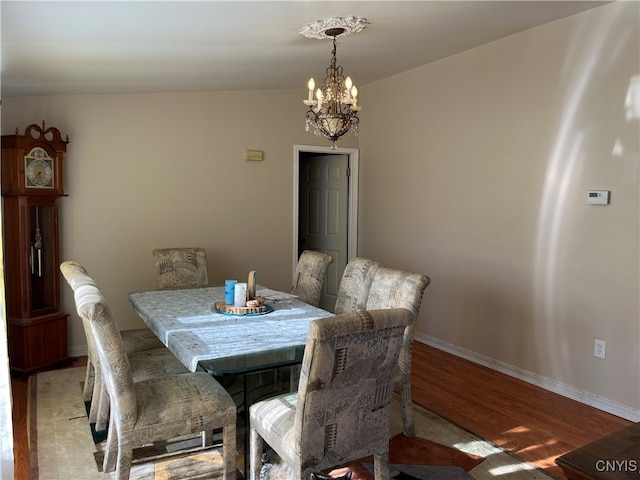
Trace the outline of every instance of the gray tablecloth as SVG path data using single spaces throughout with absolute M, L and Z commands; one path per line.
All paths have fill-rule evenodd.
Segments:
M 224 300 L 224 287 L 205 287 L 201 288 L 134 292 L 129 295 L 129 299 L 134 309 L 149 327 L 189 370 L 196 371 L 199 361 L 257 352 L 286 346 L 305 345 L 310 322 L 314 319 L 328 317 L 334 314 L 294 299 L 275 302 L 266 301 L 275 310 L 265 315 L 251 316 L 231 316 L 215 312 L 213 303 Z M 257 286 L 258 293 L 265 287 Z

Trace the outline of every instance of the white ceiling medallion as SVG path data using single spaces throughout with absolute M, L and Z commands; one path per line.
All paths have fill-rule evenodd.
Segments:
M 308 38 L 322 39 L 333 38 L 325 32 L 334 29 L 343 29 L 341 35 L 345 36 L 353 33 L 357 33 L 363 30 L 369 23 L 365 18 L 352 16 L 348 17 L 334 17 L 321 20 L 317 20 L 309 24 L 304 25 L 300 31 L 300 33 Z

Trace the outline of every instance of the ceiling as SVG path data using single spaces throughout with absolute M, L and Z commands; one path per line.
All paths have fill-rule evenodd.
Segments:
M 366 18 L 369 24 L 362 32 L 338 38 L 337 60 L 358 87 L 542 24 L 608 3 L 599 1 L 456 1 L 109 1 L 1 1 L 0 5 L 1 25 L 1 92 L 3 97 L 41 95 L 284 89 L 305 88 L 309 75 L 321 80 L 330 61 L 331 40 L 308 39 L 299 33 L 302 26 L 319 19 L 354 16 Z

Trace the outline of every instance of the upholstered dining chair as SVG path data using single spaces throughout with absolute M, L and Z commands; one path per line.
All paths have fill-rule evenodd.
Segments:
M 412 313 L 405 309 L 387 309 L 383 310 L 361 311 L 315 320 L 310 325 L 297 393 L 281 395 L 256 403 L 250 407 L 250 479 L 257 480 L 261 469 L 261 456 L 266 442 L 292 470 L 294 478 L 307 479 L 311 473 L 341 465 L 373 454 L 375 480 L 389 479 L 389 422 L 393 382 L 405 327 L 412 323 Z
M 371 283 L 376 272 L 381 266 L 379 263 L 363 257 L 355 257 L 347 263 L 338 290 L 336 304 L 334 310 L 334 314 L 341 314 L 365 309 Z
M 412 312 L 412 323 L 405 328 L 402 347 L 400 352 L 398 368 L 394 383 L 394 390 L 400 394 L 403 426 L 403 433 L 407 436 L 415 436 L 415 430 L 411 392 L 411 376 L 412 348 L 415 324 L 419 313 L 424 291 L 430 283 L 430 277 L 420 274 L 382 267 L 378 267 L 371 282 L 365 305 L 366 310 L 393 308 L 404 308 Z
M 155 249 L 151 252 L 154 258 L 156 277 L 156 283 L 158 289 L 190 287 L 208 286 L 208 279 L 206 249 L 202 248 L 196 248 L 182 247 L 180 248 L 169 248 Z
M 162 376 L 138 382 L 134 381 L 128 356 L 107 302 L 98 287 L 87 284 L 78 287 L 74 293 L 76 304 L 81 315 L 89 324 L 101 366 L 102 374 L 112 407 L 103 467 L 105 472 L 115 471 L 115 479 L 125 480 L 129 478 L 134 448 L 161 441 L 165 441 L 188 435 L 201 434 L 203 447 L 210 446 L 213 429 L 223 429 L 223 480 L 231 480 L 236 478 L 236 406 L 229 394 L 207 373 L 201 372 Z
M 328 253 L 306 250 L 301 253 L 294 273 L 293 284 L 291 292 L 304 302 L 317 307 L 319 306 L 329 264 L 334 260 Z
M 189 372 L 148 328 L 119 331 L 131 363 L 134 380 L 138 381 L 157 376 L 172 374 L 184 373 Z M 96 431 L 101 431 L 106 428 L 109 420 L 109 399 L 103 384 L 99 360 L 88 322 L 78 312 L 82 319 L 88 348 L 87 363 L 83 393 L 83 401 L 90 402 L 89 423 L 95 423 Z M 74 292 L 83 285 L 91 285 L 97 287 L 95 280 L 91 277 L 83 266 L 73 260 L 61 263 L 60 270 Z

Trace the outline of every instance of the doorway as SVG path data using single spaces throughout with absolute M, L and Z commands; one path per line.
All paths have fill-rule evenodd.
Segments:
M 333 262 L 329 265 L 320 305 L 324 310 L 333 311 L 341 278 L 348 261 L 357 254 L 358 153 L 358 149 L 320 147 L 296 145 L 294 149 L 294 232 L 293 273 L 300 253 L 306 249 L 327 252 L 333 257 Z

